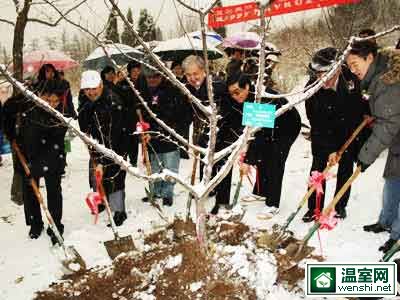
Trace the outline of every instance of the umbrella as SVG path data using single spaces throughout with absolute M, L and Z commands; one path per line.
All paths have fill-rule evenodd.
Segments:
M 208 31 L 210 32 L 206 32 L 206 38 L 207 44 L 212 44 L 210 45 L 216 46 L 222 43 L 223 39 L 220 35 L 214 32 Z M 201 31 L 197 31 L 189 33 L 187 35 L 194 39 L 202 40 L 202 38 Z M 181 36 L 184 37 L 186 36 Z
M 238 32 L 224 39 L 222 46 L 225 48 L 236 48 L 240 49 L 253 50 L 257 48 L 258 47 L 260 47 L 261 39 L 258 34 L 257 34 L 253 32 Z
M 73 68 L 79 65 L 77 62 L 63 52 L 54 50 L 39 50 L 37 51 L 33 51 L 28 53 L 24 55 L 23 60 L 23 71 L 29 73 L 36 73 L 40 69 L 42 65 L 47 64 L 52 64 L 58 70 L 65 70 Z
M 107 52 L 115 61 L 118 65 L 122 65 L 126 64 L 132 60 L 128 56 L 138 59 L 142 60 L 144 56 L 142 52 L 127 45 L 116 43 L 114 44 L 109 44 L 105 46 Z M 87 69 L 100 70 L 109 65 L 113 65 L 111 61 L 105 53 L 103 47 L 98 47 L 87 57 L 83 63 L 83 67 Z
M 203 48 L 202 41 L 199 39 L 185 37 L 181 37 L 161 42 L 157 47 L 153 49 L 153 52 L 160 56 L 163 60 L 168 61 L 181 61 L 185 58 L 190 55 L 196 55 L 203 56 Z M 210 60 L 217 59 L 223 57 L 223 53 L 217 49 L 212 45 L 208 45 L 208 56 Z

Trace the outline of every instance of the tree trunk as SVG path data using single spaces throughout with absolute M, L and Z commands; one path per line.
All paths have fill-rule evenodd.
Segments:
M 17 10 L 17 16 L 14 29 L 13 52 L 13 63 L 14 75 L 17 80 L 23 81 L 23 58 L 24 36 L 25 30 L 28 20 L 28 15 L 31 4 L 31 0 L 24 0 L 24 7 L 18 12 Z

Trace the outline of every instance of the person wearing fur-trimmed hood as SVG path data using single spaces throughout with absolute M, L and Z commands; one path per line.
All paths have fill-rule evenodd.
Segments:
M 400 51 L 392 49 L 385 49 L 378 51 L 376 44 L 366 41 L 362 41 L 353 43 L 349 56 L 347 58 L 347 63 L 350 69 L 361 81 L 361 86 L 368 98 L 371 114 L 375 119 L 371 135 L 363 145 L 358 156 L 358 164 L 363 172 L 376 160 L 382 151 L 388 149 L 388 154 L 384 172 L 385 183 L 383 193 L 383 205 L 378 222 L 375 224 L 364 226 L 364 231 L 381 232 L 387 230 L 391 230 L 390 239 L 378 249 L 386 253 L 400 238 L 400 100 Z

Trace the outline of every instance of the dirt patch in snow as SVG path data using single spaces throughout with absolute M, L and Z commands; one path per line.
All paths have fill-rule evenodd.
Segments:
M 298 285 L 304 278 L 304 270 L 295 263 L 283 251 L 277 251 L 273 255 L 264 248 L 257 246 L 257 238 L 261 232 L 250 231 L 249 227 L 236 220 L 214 220 L 207 225 L 207 230 L 211 247 L 207 256 L 200 248 L 196 237 L 195 224 L 176 219 L 173 223 L 161 230 L 148 235 L 143 240 L 142 251 L 135 251 L 121 255 L 115 259 L 110 266 L 97 267 L 92 269 L 79 272 L 64 278 L 60 281 L 52 284 L 47 290 L 36 293 L 35 300 L 132 300 L 139 299 L 146 300 L 171 299 L 226 300 L 243 299 L 248 300 L 263 299 L 274 284 L 281 284 L 290 291 L 298 292 L 303 288 Z M 258 284 L 261 280 L 266 287 L 261 292 Z M 297 242 L 293 237 L 285 243 Z M 312 259 L 321 260 L 321 257 L 313 256 Z
M 195 225 L 191 222 L 187 223 L 181 220 L 175 220 L 175 222 L 162 231 L 147 236 L 144 241 L 146 246 L 151 249 L 143 252 L 133 252 L 117 257 L 113 262 L 111 266 L 99 267 L 65 277 L 60 282 L 54 283 L 45 291 L 37 292 L 34 300 L 103 300 L 164 299 L 237 299 L 238 295 L 243 299 L 257 299 L 255 292 L 244 279 L 236 275 L 228 276 L 217 269 L 215 260 L 203 254 L 199 247 L 195 237 Z M 236 224 L 232 227 L 224 227 L 220 232 L 232 231 L 233 235 L 228 238 L 228 242 L 239 243 L 245 231 L 245 225 Z

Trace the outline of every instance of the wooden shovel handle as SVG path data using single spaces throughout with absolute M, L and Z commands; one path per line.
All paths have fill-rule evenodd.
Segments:
M 116 239 L 120 238 L 119 237 L 117 229 L 116 231 L 116 226 L 113 218 L 111 209 L 105 192 L 104 187 L 101 180 L 96 187 L 99 194 L 103 196 L 103 201 L 106 208 L 107 214 L 108 215 L 112 230 Z M 98 164 L 96 167 L 96 172 L 99 172 L 102 179 L 103 177 L 103 166 L 102 164 Z
M 150 162 L 149 157 L 146 140 L 145 139 L 145 135 L 142 131 L 141 135 L 142 145 L 142 150 L 144 157 L 145 164 L 147 173 L 147 175 L 151 175 L 152 171 L 151 170 L 151 166 Z M 142 124 L 143 120 L 143 117 L 140 109 L 137 109 L 136 112 L 139 118 L 139 120 Z
M 371 117 L 366 117 L 360 124 L 353 132 L 352 134 L 341 147 L 337 152 L 337 155 L 340 159 L 343 154 L 349 146 L 363 129 L 365 129 L 363 128 L 372 122 L 373 118 Z M 310 197 L 314 192 L 316 188 L 315 186 L 311 186 L 301 201 L 299 207 L 303 207 Z M 325 176 L 328 172 L 328 171 L 334 166 L 328 163 L 324 170 L 323 169 L 323 173 Z
M 322 214 L 328 214 L 336 205 L 340 200 L 344 194 L 348 189 L 356 178 L 358 177 L 361 172 L 361 168 L 362 167 L 358 166 L 355 171 L 352 175 L 346 182 L 338 192 L 335 196 L 334 198 L 329 204 L 323 211 Z
M 363 121 L 354 131 L 351 136 L 350 136 L 342 147 L 337 151 L 337 155 L 340 157 L 341 157 L 350 144 L 351 144 L 358 135 L 364 128 L 366 126 L 371 123 L 371 122 L 373 119 L 372 117 L 368 117 L 363 120 Z
M 48 221 L 51 225 L 55 224 L 53 219 L 51 215 L 48 210 L 47 206 L 44 201 L 42 195 L 36 182 L 31 176 L 31 172 L 28 166 L 28 164 L 25 157 L 22 153 L 18 145 L 14 139 L 12 143 L 12 148 L 13 148 L 23 168 L 27 177 L 29 178 L 30 182 L 31 185 L 35 195 L 40 205 L 43 209 L 46 215 L 46 217 Z

